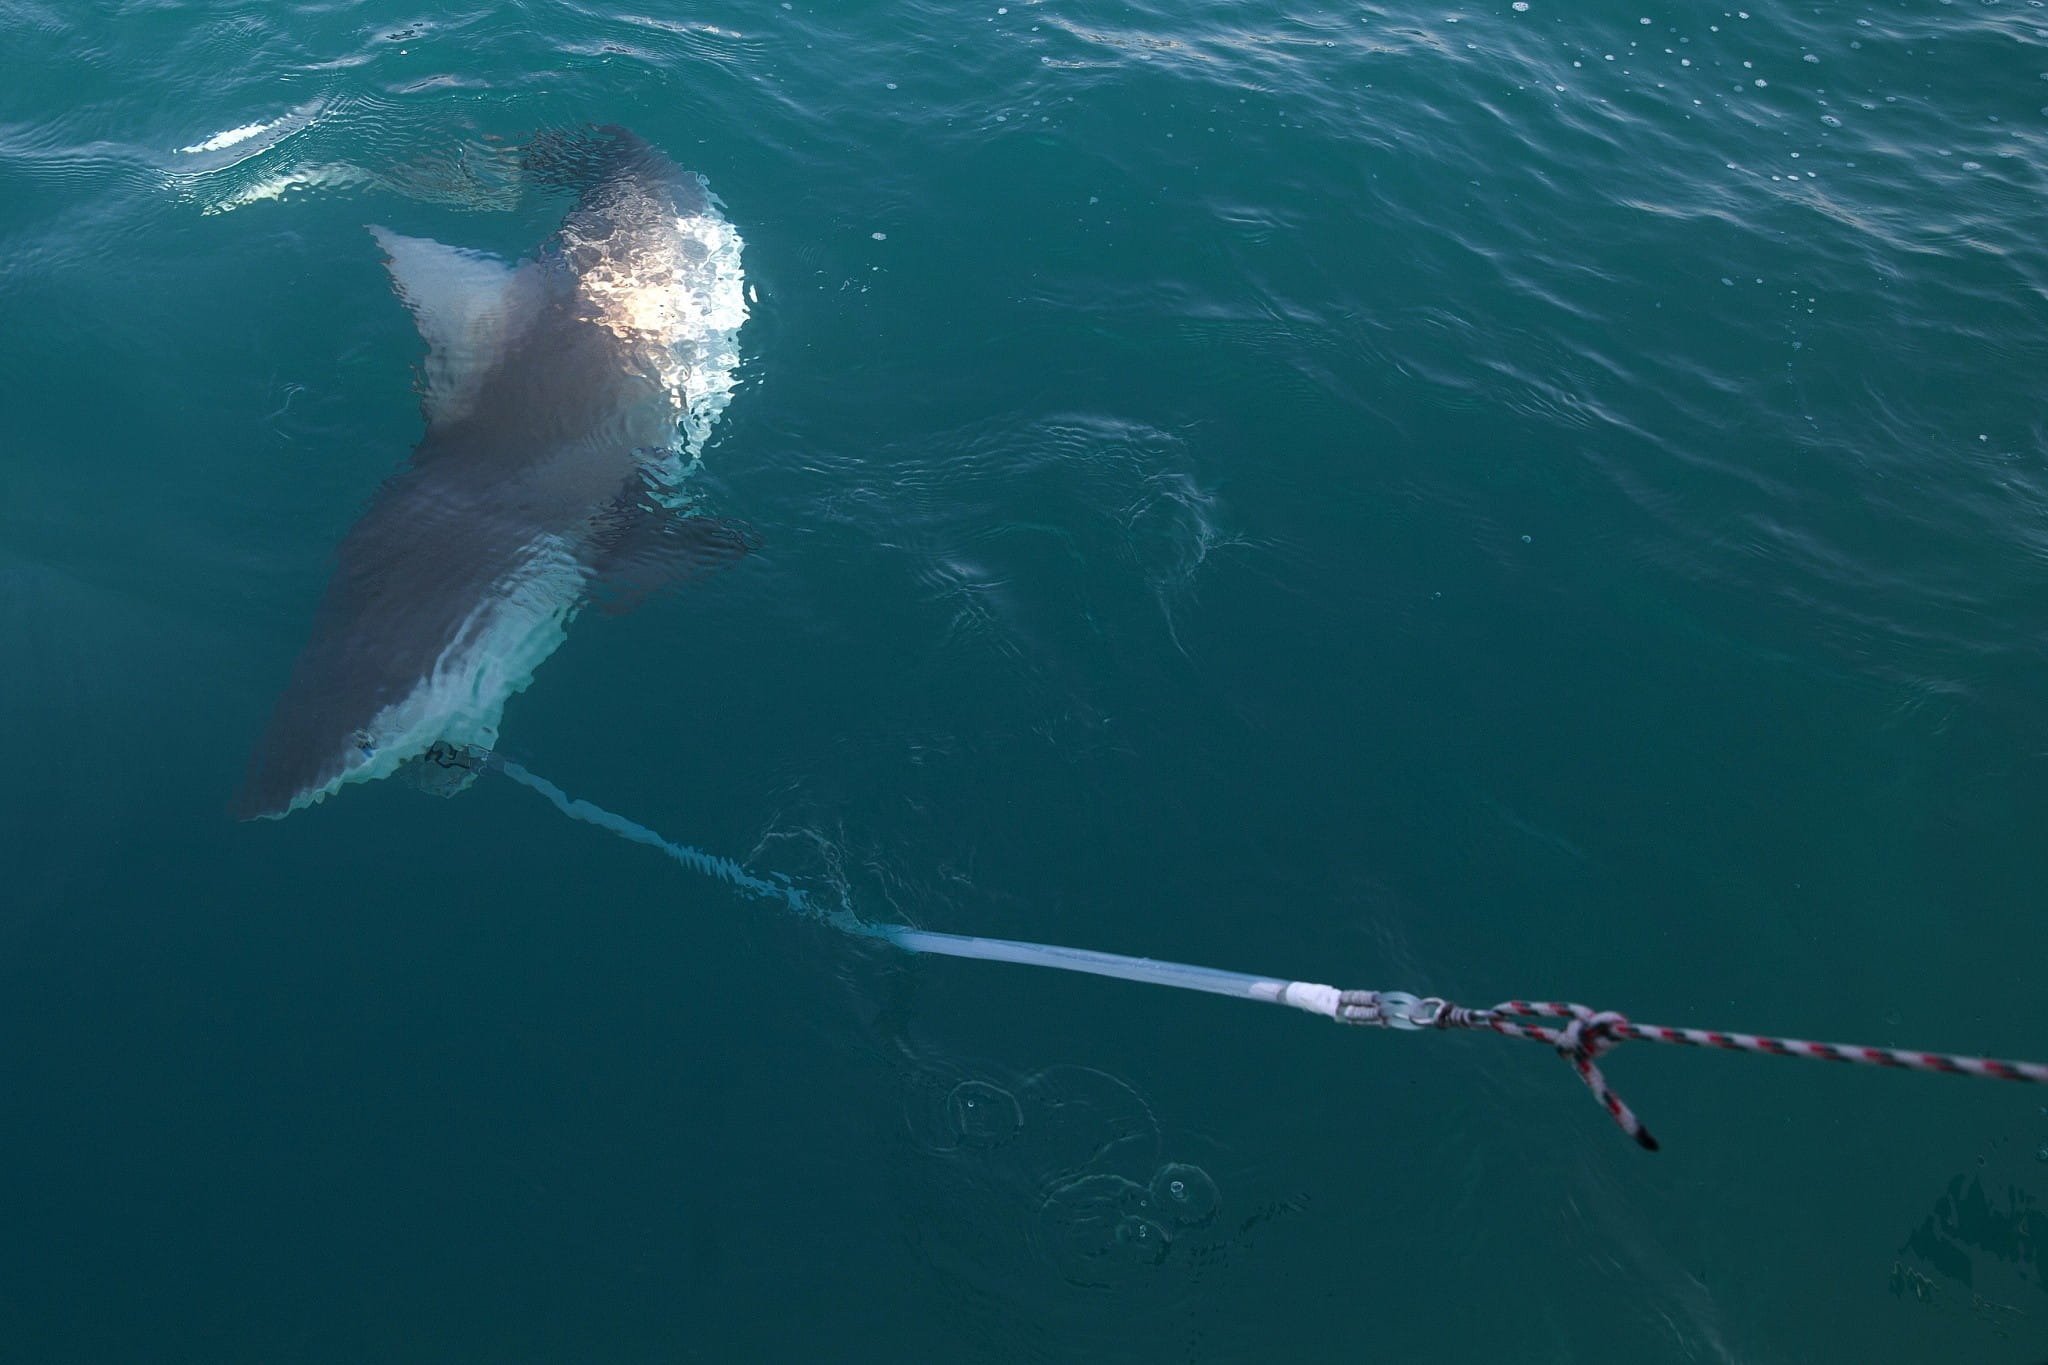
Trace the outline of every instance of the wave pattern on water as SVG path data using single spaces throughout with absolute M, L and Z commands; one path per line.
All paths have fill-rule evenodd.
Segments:
M 509 152 L 537 129 L 626 122 L 715 185 L 749 244 L 748 352 L 705 481 L 760 530 L 762 550 L 722 580 L 590 631 L 507 714 L 508 743 L 599 767 L 631 810 L 917 923 L 1140 950 L 1267 945 L 1385 964 L 1494 992 L 1601 987 L 1710 1011 L 1735 1000 L 1922 1034 L 2045 1028 L 2033 973 L 2048 665 L 2048 259 L 2043 9 L 2020 0 L 1723 8 L 1501 0 L 1473 6 L 1089 0 L 537 8 L 0 4 L 0 225 L 11 406 L 0 488 L 10 620 L 40 667 L 10 673 L 17 877 L 38 904 L 0 924 L 27 962 L 0 993 L 41 1072 L 10 1071 L 28 1182 L 94 1132 L 114 1157 L 65 1176 L 125 1246 L 172 1245 L 220 1214 L 180 1192 L 251 1188 L 294 1218 L 230 1226 L 131 1320 L 183 1333 L 107 1344 L 38 1318 L 46 1358 L 259 1355 L 311 1322 L 339 1356 L 490 1354 L 494 1323 L 532 1331 L 498 1354 L 769 1357 L 807 1337 L 927 1356 L 1242 1358 L 1288 1333 L 1390 1353 L 1694 1360 L 2023 1358 L 2039 1303 L 1980 1321 L 1952 1257 L 1913 1270 L 1937 1306 L 1884 1297 L 1898 1241 L 1953 1174 L 1982 1131 L 2032 1150 L 2032 1111 L 1644 1065 L 1636 1100 L 1694 1134 L 1677 1177 L 1612 1164 L 1582 1100 L 1504 1062 L 1268 1039 L 1260 1024 L 885 965 L 786 933 L 771 962 L 602 942 L 670 891 L 518 828 L 482 795 L 422 813 L 380 792 L 259 845 L 214 831 L 264 665 L 289 647 L 341 530 L 417 437 L 413 336 L 362 223 L 517 253 L 560 212 L 518 193 Z M 672 1072 L 706 1054 L 804 1091 L 804 1057 L 895 1046 L 913 1023 L 912 1104 L 763 1134 Z M 91 1242 L 89 1217 L 29 1198 L 6 1324 L 51 1301 L 84 1324 L 155 1281 Z M 346 1111 L 292 1089 L 232 1091 L 327 1154 L 335 1190 L 234 1143 L 259 1124 L 191 1107 L 239 1083 L 222 1050 L 279 1036 Z M 659 1206 L 587 1154 L 636 1131 L 714 1144 L 735 1173 Z M 181 1039 L 193 1069 L 137 1132 L 203 1137 L 164 1166 L 100 1111 L 37 1128 L 87 1077 L 132 1101 Z M 894 1202 L 821 1227 L 777 1198 L 844 1148 L 850 1185 L 896 1170 Z M 131 900 L 162 926 L 225 925 L 105 982 L 90 972 Z M 1183 1161 L 1215 1176 L 1219 1218 L 1158 1247 L 1158 1172 Z M 300 1245 L 302 1227 L 338 1228 L 337 1265 L 286 1286 L 223 1247 Z M 563 1060 L 427 1046 L 501 1010 Z M 455 1135 L 431 1199 L 391 1195 L 435 1132 Z M 190 991 L 93 1038 L 77 1005 Z M 1049 1079 L 1078 1055 L 1112 1100 L 1063 1103 Z M 531 1279 L 488 1246 L 569 1248 Z M 1291 1216 L 1237 1239 L 1260 1182 Z M 1120 1141 L 1137 1077 L 1148 1095 L 1142 1159 Z M 302 961 L 288 934 L 365 923 Z M 921 1335 L 927 1292 L 965 1336 Z M 474 1254 L 502 1284 L 436 1279 Z M 767 1008 L 741 998 L 766 973 L 792 985 Z

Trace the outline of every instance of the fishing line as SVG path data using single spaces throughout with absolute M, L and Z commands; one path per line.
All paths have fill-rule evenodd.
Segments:
M 1569 1002 L 1512 1000 L 1479 1010 L 1399 991 L 1341 990 L 1333 986 L 1070 947 L 941 932 L 861 920 L 850 909 L 823 906 L 793 884 L 756 875 L 734 860 L 667 839 L 653 830 L 578 797 L 506 758 L 479 754 L 476 759 L 540 795 L 565 815 L 663 853 L 681 865 L 855 937 L 884 942 L 906 952 L 992 961 L 1089 974 L 1289 1006 L 1348 1024 L 1406 1031 L 1465 1029 L 1545 1043 L 1567 1062 L 1623 1131 L 1648 1151 L 1659 1143 L 1606 1082 L 1596 1060 L 1622 1041 L 1640 1041 L 2035 1083 L 2048 1083 L 2048 1064 L 1823 1042 L 1752 1034 L 1634 1024 L 1622 1015 Z M 1565 1020 L 1557 1027 L 1526 1020 Z
M 822 906 L 799 887 L 758 877 L 731 859 L 666 839 L 655 831 L 583 799 L 570 797 L 562 788 L 509 759 L 493 758 L 492 763 L 516 782 L 540 794 L 568 817 L 609 831 L 624 839 L 656 849 L 680 864 L 760 898 L 777 901 L 802 916 L 818 920 L 853 936 L 882 941 L 908 952 L 1015 963 L 1293 1005 L 1335 1017 L 1335 989 L 1241 973 L 1076 948 L 924 930 L 901 924 L 875 924 L 860 919 L 847 909 Z

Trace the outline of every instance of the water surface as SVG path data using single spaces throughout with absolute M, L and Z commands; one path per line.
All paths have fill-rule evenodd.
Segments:
M 0 821 L 0 1341 L 15 1360 L 1248 1360 L 1282 1349 L 1580 1362 L 2041 1360 L 2045 1097 L 2020 1088 L 1631 1047 L 1608 1070 L 1667 1148 L 1637 1152 L 1542 1051 L 1496 1039 L 1351 1033 L 1277 1010 L 993 966 L 891 957 L 577 825 L 502 780 L 442 803 L 386 781 L 278 823 L 234 824 L 225 809 L 349 523 L 418 438 L 414 336 L 364 224 L 516 255 L 551 231 L 562 204 L 521 194 L 504 151 L 536 128 L 623 122 L 708 179 L 745 237 L 755 301 L 739 390 L 707 450 L 703 488 L 764 541 L 745 565 L 613 621 L 588 617 L 505 715 L 506 750 L 581 796 L 887 919 L 1458 998 L 1567 996 L 1650 1020 L 2023 1056 L 2048 1054 L 2039 894 L 2048 877 L 2048 470 L 2039 387 L 2048 348 L 2043 9 L 2017 0 L 1761 7 L 1156 5 L 1094 1 L 413 11 L 381 5 L 59 7 L 5 0 L 0 164 L 7 413 L 0 459 L 0 621 L 7 644 Z

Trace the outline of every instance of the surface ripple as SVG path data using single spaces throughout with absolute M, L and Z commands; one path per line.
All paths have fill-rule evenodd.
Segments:
M 1669 1149 L 1654 1170 L 1619 1148 L 1555 1065 L 1447 1041 L 1334 1038 L 1236 1008 L 969 964 L 909 965 L 675 883 L 489 785 L 439 805 L 380 784 L 261 831 L 220 814 L 349 524 L 420 437 L 417 338 L 364 224 L 517 258 L 555 231 L 563 201 L 521 183 L 516 150 L 536 129 L 622 122 L 707 179 L 748 244 L 740 384 L 703 454 L 702 485 L 759 537 L 745 562 L 615 620 L 586 619 L 506 715 L 507 745 L 578 792 L 883 919 L 1470 997 L 1568 992 L 1663 1019 L 2023 1054 L 2048 1028 L 2039 976 L 2048 740 L 2048 64 L 2035 0 L 1731 8 L 1528 0 L 1328 7 L 1124 0 L 485 7 L 0 3 L 0 282 L 9 406 L 0 463 L 0 620 L 12 638 L 0 852 L 0 1093 L 8 1096 L 0 1335 L 21 1358 L 1244 1359 L 1282 1349 L 1460 1359 L 2037 1362 L 2048 1349 L 2028 1202 L 2043 1199 L 2039 1105 L 1955 1086 L 1633 1057 L 1616 1070 Z

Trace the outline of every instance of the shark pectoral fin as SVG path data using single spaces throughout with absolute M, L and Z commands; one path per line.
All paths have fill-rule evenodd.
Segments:
M 660 591 L 732 565 L 759 546 L 759 540 L 752 528 L 736 520 L 705 516 L 681 516 L 662 508 L 640 508 L 618 529 L 592 573 L 590 599 L 606 615 L 622 615 Z
M 397 292 L 410 309 L 429 350 L 425 371 L 424 405 L 429 426 L 464 415 L 470 407 L 481 376 L 497 358 L 518 327 L 524 272 L 487 253 L 449 246 L 429 239 L 406 237 L 374 225 L 369 229 L 383 251 Z

